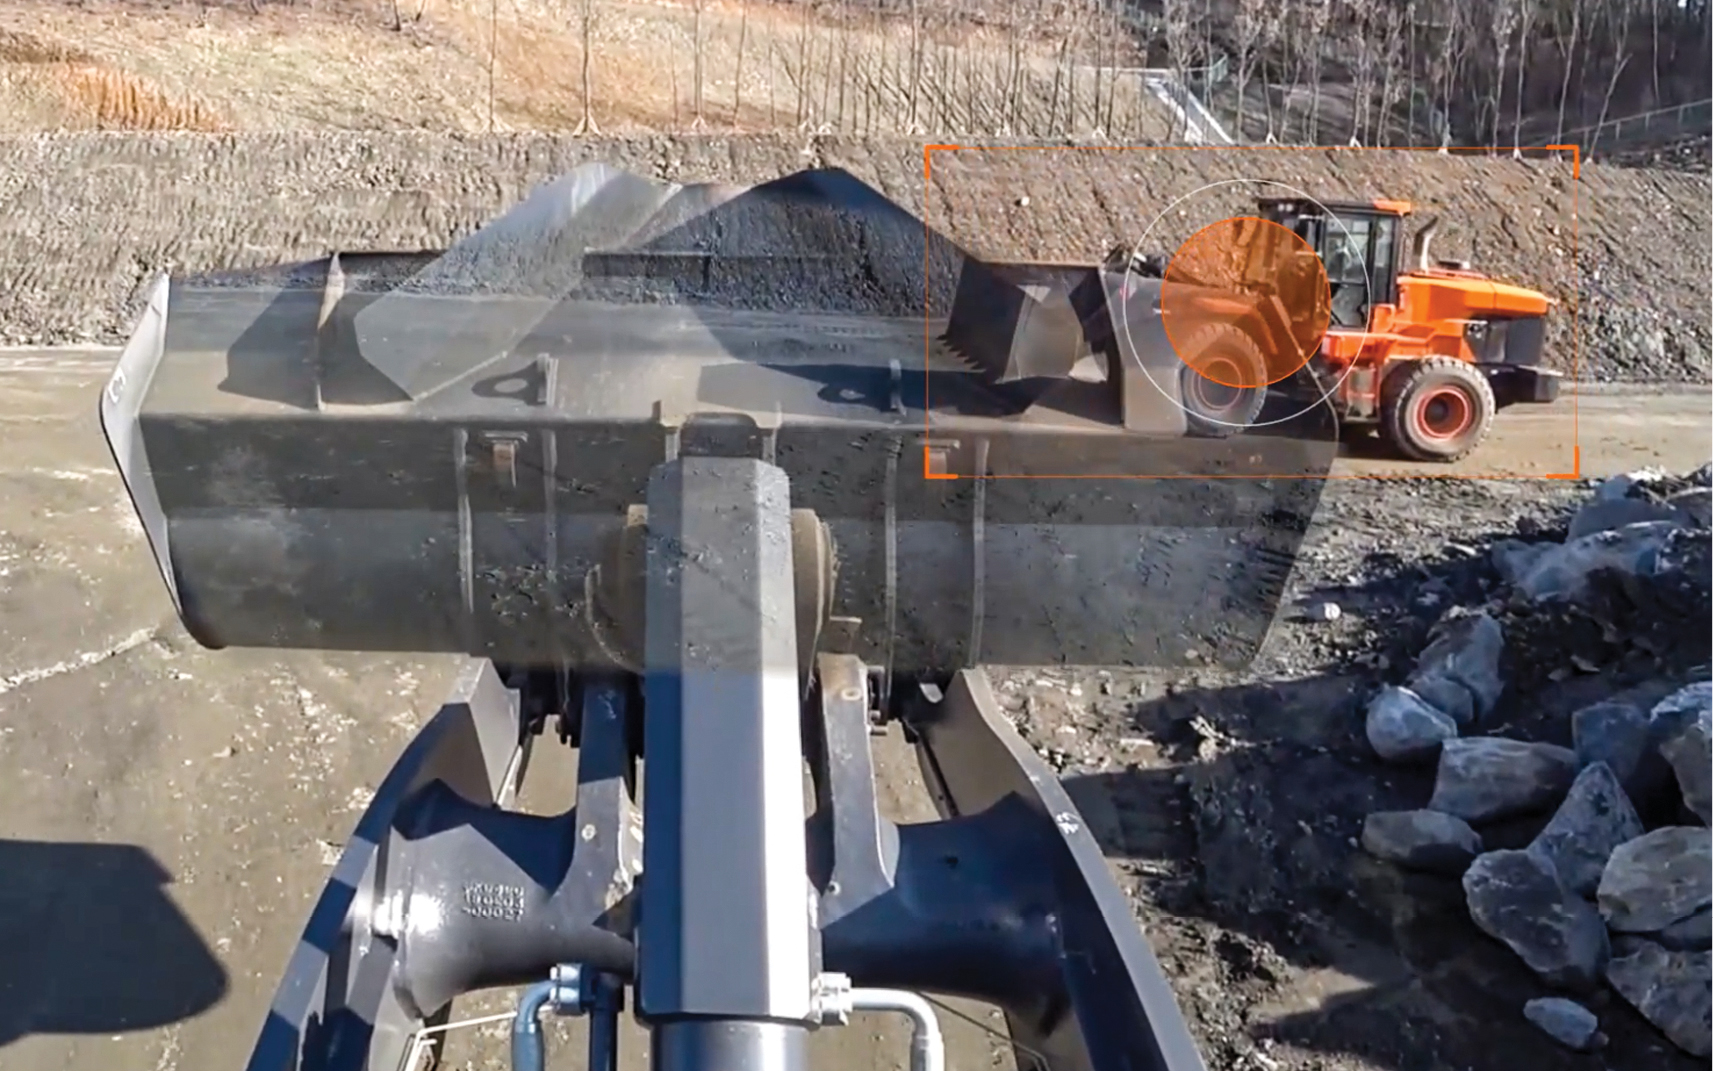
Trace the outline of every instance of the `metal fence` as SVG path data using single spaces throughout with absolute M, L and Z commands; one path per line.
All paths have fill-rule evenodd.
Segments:
M 1590 157 L 1599 148 L 1615 151 L 1636 147 L 1637 143 L 1669 138 L 1704 136 L 1713 131 L 1713 97 L 1665 108 L 1656 109 L 1567 130 L 1563 138 L 1564 144 L 1578 144 Z

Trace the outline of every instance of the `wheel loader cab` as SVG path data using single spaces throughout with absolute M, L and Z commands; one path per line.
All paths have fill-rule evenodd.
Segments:
M 1373 308 L 1378 305 L 1394 305 L 1397 300 L 1397 252 L 1403 217 L 1411 211 L 1409 203 L 1392 201 L 1322 203 L 1308 200 L 1279 198 L 1258 200 L 1261 218 L 1285 226 L 1305 242 L 1320 258 L 1327 275 L 1331 299 L 1330 330 L 1362 331 L 1369 329 Z

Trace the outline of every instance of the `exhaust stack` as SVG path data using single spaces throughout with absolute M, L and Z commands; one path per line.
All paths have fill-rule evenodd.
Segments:
M 1426 272 L 1430 269 L 1429 246 L 1432 237 L 1439 225 L 1439 217 L 1434 217 L 1427 222 L 1417 233 L 1414 239 L 1413 250 L 1420 271 Z

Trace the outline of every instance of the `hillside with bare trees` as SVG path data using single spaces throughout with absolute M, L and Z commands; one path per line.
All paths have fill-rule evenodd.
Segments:
M 1601 136 L 1634 137 L 1613 120 L 1649 114 L 1648 135 L 1665 139 L 1706 131 L 1713 51 L 1708 0 L 1220 0 L 1213 33 L 1206 33 L 1205 3 L 1194 0 L 1157 0 L 1143 21 L 1155 24 L 1166 47 L 1154 56 L 1202 81 L 1246 139 L 1291 142 L 1383 144 L 1534 145 L 1573 141 L 1598 152 Z
M 0 134 L 47 129 L 402 129 L 483 132 L 799 131 L 841 134 L 1101 138 L 1143 144 L 1198 142 L 1507 146 L 1577 143 L 1587 152 L 1617 160 L 1706 142 L 1713 77 L 1709 0 L 71 0 L 0 0 Z

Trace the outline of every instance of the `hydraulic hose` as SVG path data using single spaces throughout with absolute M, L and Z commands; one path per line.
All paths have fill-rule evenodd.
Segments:
M 551 1002 L 557 988 L 557 982 L 545 981 L 528 988 L 520 1000 L 512 1028 L 511 1053 L 513 1071 L 545 1071 L 545 1048 L 544 1037 L 539 1020 L 540 1010 Z
M 911 1048 L 911 1071 L 944 1071 L 945 1063 L 943 1038 L 934 1008 L 926 999 L 915 993 L 903 990 L 872 988 L 852 988 L 849 994 L 849 1007 L 854 1010 L 898 1012 L 910 1017 L 913 1025 Z

